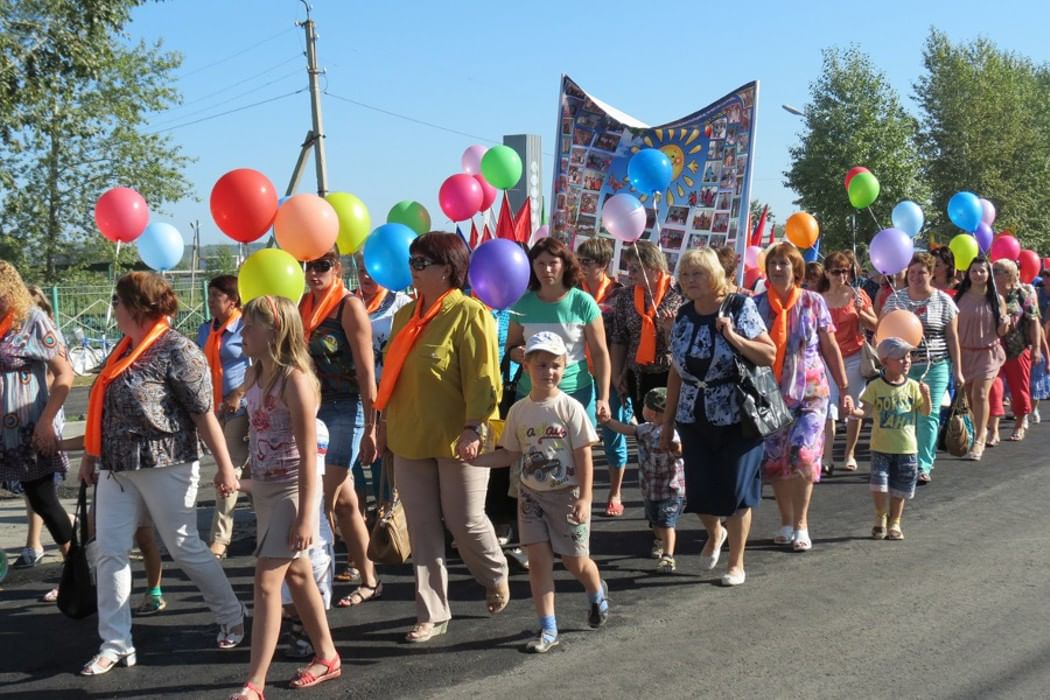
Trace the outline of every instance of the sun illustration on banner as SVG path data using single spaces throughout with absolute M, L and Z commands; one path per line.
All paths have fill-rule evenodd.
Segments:
M 699 159 L 704 147 L 704 141 L 698 141 L 704 133 L 698 128 L 657 128 L 641 138 L 641 144 L 631 146 L 632 155 L 645 148 L 655 148 L 664 153 L 672 163 L 672 179 L 664 198 L 669 206 L 688 197 L 686 188 L 693 188 L 695 184 L 694 178 L 700 167 Z M 647 199 L 648 195 L 642 194 L 637 198 L 644 203 Z

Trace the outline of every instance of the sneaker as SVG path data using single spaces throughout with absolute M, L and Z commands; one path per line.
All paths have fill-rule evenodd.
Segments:
M 19 569 L 26 568 L 31 568 L 37 565 L 44 557 L 44 550 L 36 550 L 30 547 L 24 547 L 18 559 L 13 563 L 13 568 Z
M 1040 413 L 1038 408 L 1036 408 L 1031 415 L 1032 421 L 1037 424 L 1041 422 L 1041 418 Z
M 524 648 L 525 652 L 542 654 L 547 652 L 551 649 L 559 644 L 559 640 L 557 636 L 553 637 L 546 635 L 542 629 L 537 634 L 536 638 L 528 641 Z
M 136 616 L 148 616 L 156 614 L 164 610 L 167 606 L 165 600 L 160 596 L 154 596 L 146 594 L 138 607 L 134 609 L 133 614 Z
M 670 574 L 675 572 L 676 568 L 676 561 L 672 556 L 662 555 L 658 563 L 656 569 L 659 574 Z
M 301 624 L 293 623 L 289 631 L 286 636 L 287 644 L 284 654 L 285 658 L 298 659 L 302 659 L 314 657 L 314 649 L 305 632 Z
M 607 621 L 609 612 L 608 586 L 606 581 L 602 580 L 601 583 L 603 594 L 603 601 L 605 604 L 604 608 L 601 603 L 591 603 L 588 617 L 588 623 L 591 628 L 597 629 L 605 625 Z
M 650 557 L 653 559 L 661 559 L 664 553 L 663 542 L 659 539 L 655 539 L 651 548 Z

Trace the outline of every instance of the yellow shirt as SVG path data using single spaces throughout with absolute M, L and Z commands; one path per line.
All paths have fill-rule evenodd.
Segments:
M 493 316 L 481 303 L 455 290 L 444 299 L 441 310 L 427 325 L 408 354 L 385 412 L 387 424 L 387 444 L 393 453 L 408 459 L 454 458 L 456 444 L 467 420 L 497 419 L 502 385 L 499 363 L 497 330 Z M 416 301 L 403 307 L 396 313 L 391 330 L 391 338 L 403 327 L 415 312 Z
M 922 396 L 918 382 L 909 378 L 899 385 L 892 385 L 880 377 L 867 385 L 859 398 L 863 404 L 872 408 L 873 424 L 870 445 L 872 451 L 888 454 L 917 454 L 917 446 L 915 422 L 922 405 Z

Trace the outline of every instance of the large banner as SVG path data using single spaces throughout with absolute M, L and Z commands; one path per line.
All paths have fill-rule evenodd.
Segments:
M 652 240 L 654 226 L 658 221 L 659 243 L 673 271 L 683 250 L 705 246 L 735 245 L 741 253 L 747 245 L 747 224 L 758 90 L 758 82 L 748 83 L 695 113 L 658 127 L 648 126 L 589 95 L 567 76 L 563 76 L 559 112 L 559 122 L 551 214 L 551 233 L 575 246 L 590 236 L 608 235 L 601 226 L 601 208 L 607 199 L 621 190 L 634 193 L 649 210 L 645 239 Z M 669 188 L 654 200 L 646 194 L 633 191 L 627 176 L 627 165 L 633 154 L 644 148 L 658 148 L 668 156 L 673 166 L 673 178 Z M 615 261 L 618 270 L 627 269 L 617 240 Z

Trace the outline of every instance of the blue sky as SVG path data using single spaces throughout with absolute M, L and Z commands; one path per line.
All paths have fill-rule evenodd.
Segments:
M 460 170 L 460 155 L 469 144 L 499 142 L 504 133 L 536 133 L 544 139 L 544 192 L 549 193 L 560 77 L 563 72 L 600 99 L 653 126 L 690 113 L 752 79 L 761 81 L 751 196 L 769 202 L 782 223 L 793 210 L 793 193 L 782 184 L 790 146 L 797 141 L 802 121 L 780 108 L 785 103 L 804 108 L 811 83 L 820 73 L 822 48 L 858 43 L 913 109 L 912 86 L 921 71 L 921 48 L 931 26 L 947 33 L 954 42 L 983 37 L 1041 63 L 1050 61 L 1045 31 L 1050 15 L 1044 3 L 914 2 L 711 3 L 549 2 L 515 3 L 401 1 L 380 3 L 315 0 L 312 13 L 318 28 L 318 63 L 326 72 L 321 84 L 332 95 L 366 104 L 369 109 L 326 95 L 323 100 L 330 190 L 353 192 L 369 206 L 374 226 L 384 223 L 391 205 L 403 199 L 417 199 L 429 209 L 436 229 L 449 226 L 437 203 L 437 190 L 444 178 Z M 185 0 L 151 3 L 136 10 L 128 30 L 132 40 L 160 41 L 185 56 L 177 79 L 185 104 L 153 117 L 150 130 L 167 130 L 196 162 L 186 170 L 198 198 L 172 203 L 158 219 L 173 222 L 189 242 L 191 220 L 200 219 L 203 243 L 227 242 L 208 214 L 208 196 L 215 179 L 235 167 L 253 167 L 267 174 L 283 193 L 310 122 L 309 93 L 281 97 L 307 86 L 303 31 L 294 24 L 305 17 L 302 3 L 292 0 Z M 299 191 L 315 190 L 312 162 Z M 214 115 L 272 98 L 280 99 L 224 116 Z

